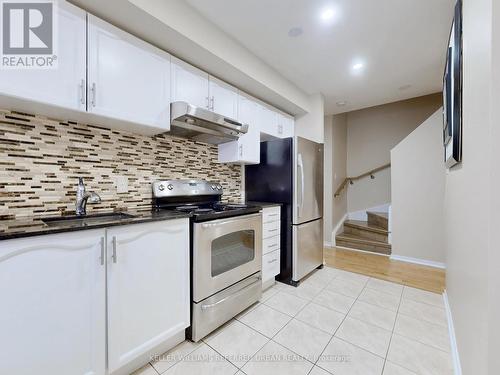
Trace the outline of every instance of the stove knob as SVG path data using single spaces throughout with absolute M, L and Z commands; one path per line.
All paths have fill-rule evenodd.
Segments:
M 174 186 L 171 184 L 170 184 L 167 186 L 168 190 L 173 190 Z
M 217 187 L 215 185 L 211 185 L 211 188 L 214 190 L 216 190 Z
M 218 190 L 222 190 L 222 186 L 220 185 L 218 185 L 217 188 Z
M 160 191 L 164 191 L 165 187 L 163 184 L 160 184 L 158 187 L 158 188 Z

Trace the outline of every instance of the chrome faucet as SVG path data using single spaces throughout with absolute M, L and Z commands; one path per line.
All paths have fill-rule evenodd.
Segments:
M 82 178 L 80 176 L 77 189 L 76 198 L 76 216 L 82 216 L 86 215 L 86 207 L 87 201 L 91 203 L 100 203 L 101 199 L 99 195 L 94 192 L 87 192 Z

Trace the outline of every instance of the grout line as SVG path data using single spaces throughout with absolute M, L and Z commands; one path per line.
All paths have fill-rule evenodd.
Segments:
M 388 355 L 391 345 L 394 334 L 395 327 L 397 323 L 398 319 L 399 310 L 403 299 L 404 289 L 403 287 L 403 290 L 401 294 L 398 306 L 396 313 L 396 315 L 393 326 L 391 335 L 387 349 L 384 361 L 384 364 L 382 369 L 382 373 L 384 372 L 387 359 Z

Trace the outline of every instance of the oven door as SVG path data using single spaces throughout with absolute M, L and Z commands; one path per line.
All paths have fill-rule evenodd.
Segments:
M 261 270 L 262 254 L 262 222 L 261 213 L 216 220 L 194 224 L 193 237 L 193 301 L 198 302 L 228 287 Z

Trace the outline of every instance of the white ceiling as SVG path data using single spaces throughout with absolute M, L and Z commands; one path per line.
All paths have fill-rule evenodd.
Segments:
M 447 42 L 455 0 L 209 0 L 186 0 L 191 6 L 303 90 L 310 94 L 321 92 L 325 97 L 325 110 L 327 114 L 339 113 L 419 96 L 440 91 Z M 322 10 L 332 8 L 336 15 L 327 23 L 320 18 Z M 303 34 L 294 38 L 288 36 L 288 31 L 293 27 L 301 27 Z M 358 61 L 364 62 L 364 68 L 355 74 L 351 68 Z M 343 107 L 336 104 L 342 101 L 347 102 Z

